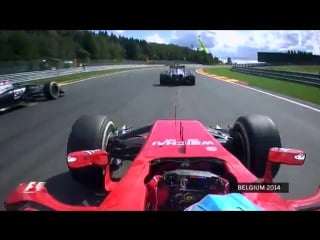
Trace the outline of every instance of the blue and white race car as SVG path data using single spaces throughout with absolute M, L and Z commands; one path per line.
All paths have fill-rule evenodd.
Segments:
M 194 73 L 190 70 L 186 70 L 186 67 L 183 65 L 173 65 L 169 67 L 169 70 L 160 74 L 160 85 L 188 85 L 192 86 L 195 85 L 196 78 Z

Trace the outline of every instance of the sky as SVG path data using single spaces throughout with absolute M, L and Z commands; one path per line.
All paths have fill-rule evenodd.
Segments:
M 229 57 L 232 59 L 257 61 L 257 51 L 264 51 L 268 52 L 273 51 L 280 52 L 278 51 L 296 50 L 307 51 L 320 56 L 320 30 L 234 30 L 107 30 L 108 32 L 127 37 L 131 37 L 139 39 L 143 39 L 149 42 L 162 43 L 168 44 L 172 43 L 177 45 L 197 48 L 199 35 L 202 41 L 208 50 L 212 55 L 224 60 Z

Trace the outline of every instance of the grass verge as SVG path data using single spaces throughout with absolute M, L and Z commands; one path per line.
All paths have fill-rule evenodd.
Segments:
M 269 90 L 306 101 L 320 105 L 320 88 L 318 87 L 309 86 L 297 83 L 294 83 L 281 80 L 262 77 L 246 74 L 231 71 L 231 68 L 205 68 L 204 71 L 208 73 L 226 77 L 239 80 L 247 83 L 250 85 Z
M 318 74 L 320 73 L 320 65 L 291 65 L 289 66 L 274 66 L 269 68 L 269 69 L 276 70 L 286 71 L 299 72 L 307 73 Z
M 21 84 L 40 84 L 45 82 L 54 81 L 60 83 L 68 83 L 77 81 L 88 78 L 92 77 L 96 77 L 105 75 L 113 73 L 119 72 L 136 69 L 141 69 L 139 68 L 125 68 L 121 69 L 114 69 L 98 71 L 90 72 L 85 72 L 68 75 L 48 78 L 35 80 L 26 82 Z

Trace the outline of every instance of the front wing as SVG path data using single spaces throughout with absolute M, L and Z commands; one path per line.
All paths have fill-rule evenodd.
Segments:
M 13 191 L 9 195 L 4 204 L 7 211 L 74 211 L 106 211 L 109 209 L 105 209 L 102 201 L 102 204 L 98 206 L 94 206 L 72 205 L 66 204 L 59 201 L 50 194 L 47 190 L 45 186 L 45 182 L 30 182 L 21 184 Z M 287 202 L 288 210 L 293 209 L 297 211 L 320 211 L 320 186 L 317 191 L 313 196 L 301 199 L 289 200 L 284 200 Z M 136 210 L 145 211 L 142 209 L 119 209 L 119 211 L 130 210 Z M 276 209 L 262 209 L 265 211 L 273 211 Z M 127 196 L 123 196 L 124 198 Z

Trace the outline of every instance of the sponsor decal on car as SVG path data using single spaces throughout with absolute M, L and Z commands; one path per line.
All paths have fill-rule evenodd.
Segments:
M 78 161 L 77 160 L 77 158 L 76 157 L 68 156 L 67 160 L 69 163 L 74 162 Z
M 297 160 L 299 160 L 304 161 L 306 157 L 306 154 L 304 153 L 300 153 L 296 155 L 293 157 Z
M 101 151 L 101 149 L 96 149 L 94 150 L 85 150 L 82 152 L 88 153 L 86 154 L 92 155 L 96 152 Z
M 22 88 L 13 90 L 14 92 L 14 98 L 15 100 L 21 98 L 24 93 L 25 93 L 26 89 L 27 88 Z
M 211 146 L 207 146 L 206 149 L 208 151 L 213 152 L 218 150 L 217 147 Z
M 25 189 L 24 188 L 24 193 L 30 193 L 40 191 L 41 189 L 45 184 L 45 182 L 29 182 Z
M 213 146 L 214 144 L 214 142 L 212 141 L 202 141 L 198 139 L 188 139 L 184 141 L 173 139 L 166 139 L 163 141 L 156 141 L 152 142 L 152 146 Z

